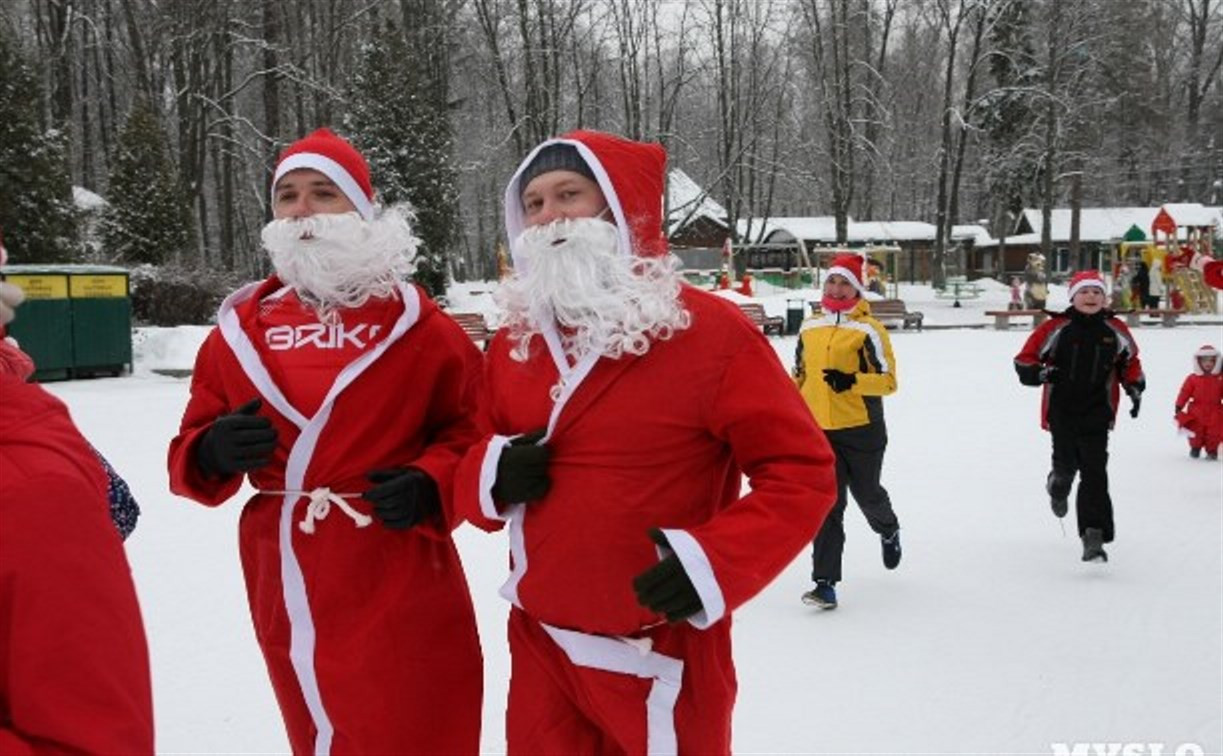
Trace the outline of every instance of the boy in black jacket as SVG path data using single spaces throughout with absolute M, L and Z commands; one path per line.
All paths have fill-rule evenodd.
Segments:
M 1067 514 L 1069 493 L 1076 472 L 1081 476 L 1076 501 L 1077 526 L 1084 545 L 1082 561 L 1108 561 L 1102 545 L 1114 539 L 1113 509 L 1108 490 L 1107 465 L 1108 434 L 1114 422 L 1121 389 L 1132 399 L 1131 417 L 1137 417 L 1145 383 L 1136 343 L 1127 327 L 1106 308 L 1107 288 L 1098 270 L 1082 271 L 1072 278 L 1069 290 L 1071 307 L 1042 324 L 1032 333 L 1015 359 L 1015 367 L 1022 384 L 1042 387 L 1042 427 L 1052 432 L 1052 469 L 1046 481 L 1054 514 L 1060 518 Z

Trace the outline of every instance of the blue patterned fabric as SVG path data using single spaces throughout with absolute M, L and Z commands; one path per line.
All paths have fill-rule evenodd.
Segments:
M 135 529 L 140 513 L 140 509 L 127 484 L 100 453 L 95 448 L 93 451 L 100 461 L 108 479 L 108 488 L 107 492 L 111 517 L 122 538 L 126 539 Z

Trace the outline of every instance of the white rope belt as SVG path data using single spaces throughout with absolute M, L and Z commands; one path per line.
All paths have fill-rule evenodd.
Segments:
M 288 495 L 309 498 L 305 517 L 299 524 L 300 530 L 310 535 L 315 532 L 315 522 L 325 520 L 331 509 L 331 505 L 335 504 L 341 511 L 354 521 L 356 527 L 362 528 L 371 524 L 373 518 L 354 509 L 345 499 L 358 498 L 363 494 L 357 493 L 337 493 L 324 486 L 310 491 L 300 490 L 261 491 L 261 493 L 277 495 Z

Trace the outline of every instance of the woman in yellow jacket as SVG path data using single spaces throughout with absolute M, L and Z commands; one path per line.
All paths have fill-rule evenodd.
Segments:
M 881 398 L 897 390 L 895 362 L 888 333 L 871 315 L 862 280 L 863 257 L 848 254 L 834 257 L 823 287 L 822 316 L 806 320 L 799 335 L 794 374 L 800 392 L 836 452 L 838 497 L 813 544 L 813 578 L 816 587 L 802 596 L 805 603 L 829 610 L 837 607 L 835 584 L 841 580 L 841 563 L 845 536 L 843 522 L 849 488 L 871 527 L 880 536 L 884 566 L 893 570 L 900 562 L 899 524 L 887 492 L 879 483 L 887 437 Z

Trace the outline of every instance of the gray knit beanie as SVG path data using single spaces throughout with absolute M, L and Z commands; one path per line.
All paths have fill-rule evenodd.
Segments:
M 559 170 L 568 170 L 582 175 L 597 183 L 594 173 L 574 145 L 563 143 L 555 143 L 541 149 L 534 158 L 521 173 L 518 180 L 518 189 L 519 193 L 523 192 L 532 180 L 543 173 Z

